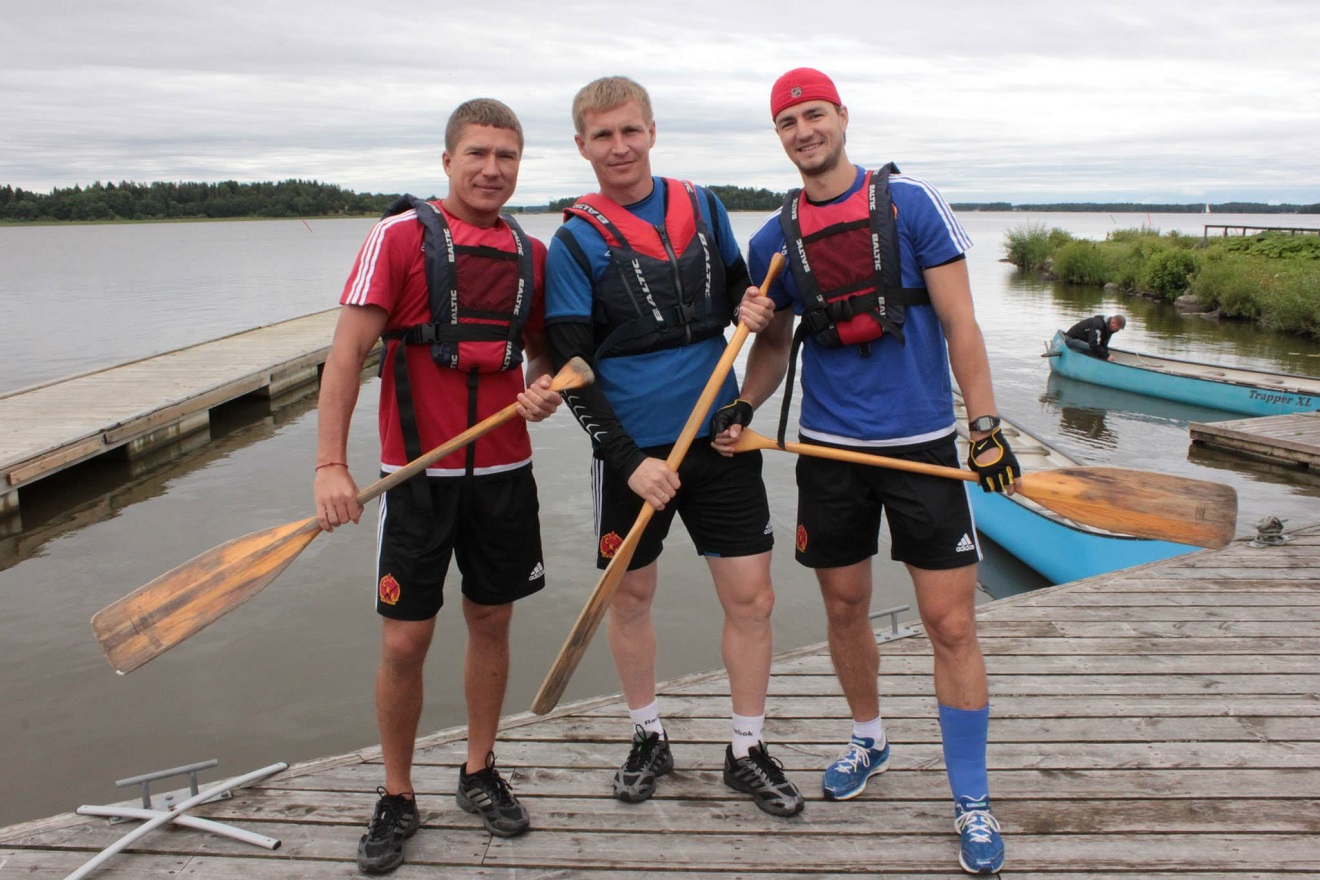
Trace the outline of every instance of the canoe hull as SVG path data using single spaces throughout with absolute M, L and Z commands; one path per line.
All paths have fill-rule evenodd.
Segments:
M 1252 416 L 1280 415 L 1320 409 L 1320 394 L 1312 393 L 1308 383 L 1314 383 L 1320 390 L 1320 382 L 1302 377 L 1270 377 L 1260 373 L 1262 385 L 1215 380 L 1211 378 L 1175 374 L 1171 371 L 1180 367 L 1214 370 L 1210 365 L 1143 357 L 1127 352 L 1114 352 L 1114 360 L 1106 361 L 1069 349 L 1064 342 L 1062 333 L 1057 333 L 1050 345 L 1049 362 L 1052 371 L 1071 379 L 1152 397 Z M 1147 368 L 1124 360 L 1142 360 L 1165 365 L 1164 369 Z M 1297 387 L 1269 387 L 1268 381 L 1285 386 L 1295 378 Z

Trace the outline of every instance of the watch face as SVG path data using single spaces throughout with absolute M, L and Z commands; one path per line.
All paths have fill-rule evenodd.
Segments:
M 984 432 L 989 432 L 999 425 L 999 418 L 992 416 L 981 416 L 972 421 L 969 426 L 972 430 Z

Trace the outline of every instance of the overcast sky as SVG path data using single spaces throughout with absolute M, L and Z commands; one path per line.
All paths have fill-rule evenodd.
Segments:
M 499 97 L 519 113 L 528 139 L 515 204 L 534 204 L 595 188 L 590 168 L 573 147 L 569 105 L 578 87 L 599 75 L 627 74 L 649 88 L 657 114 L 656 172 L 706 183 L 786 189 L 797 180 L 770 127 L 767 96 L 774 78 L 790 67 L 815 66 L 832 75 L 850 112 L 849 158 L 873 166 L 890 159 L 958 201 L 1320 202 L 1320 5 L 1314 0 L 1159 0 L 1094 2 L 961 0 L 809 2 L 470 0 L 279 0 L 196 3 L 177 0 L 2 0 L 0 17 L 0 183 L 38 191 L 96 181 L 317 179 L 360 191 L 445 194 L 441 160 L 443 123 L 456 103 L 475 96 Z

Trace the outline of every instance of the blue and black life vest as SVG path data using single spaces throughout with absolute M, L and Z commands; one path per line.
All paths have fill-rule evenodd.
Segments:
M 595 285 L 593 312 L 597 357 L 631 355 L 682 346 L 720 335 L 731 322 L 732 310 L 725 288 L 725 269 L 716 243 L 700 211 L 696 189 L 690 182 L 665 179 L 665 224 L 652 226 L 602 194 L 588 194 L 564 211 L 565 218 L 580 217 L 597 229 L 610 249 L 611 267 Z M 565 231 L 558 235 L 590 278 L 592 274 L 588 260 L 573 236 Z
M 413 209 L 423 229 L 423 249 L 431 322 L 383 333 L 385 342 L 398 341 L 388 359 L 382 359 L 380 370 L 392 368 L 406 457 L 410 462 L 423 454 L 403 348 L 409 345 L 429 345 L 432 358 L 440 366 L 468 373 L 468 426 L 477 424 L 477 389 L 479 374 L 516 369 L 523 363 L 523 333 L 534 301 L 535 283 L 532 241 L 510 215 L 500 215 L 513 234 L 513 251 L 490 247 L 455 245 L 451 229 L 442 212 L 428 202 L 411 195 L 403 195 L 384 212 L 383 219 Z M 467 448 L 467 471 L 471 474 L 476 452 L 471 444 Z

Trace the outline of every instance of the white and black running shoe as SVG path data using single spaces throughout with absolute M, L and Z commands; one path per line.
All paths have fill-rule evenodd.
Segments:
M 460 776 L 456 796 L 457 806 L 470 813 L 478 814 L 488 832 L 497 837 L 513 837 L 525 833 L 530 827 L 530 820 L 526 810 L 512 793 L 508 785 L 495 768 L 494 752 L 490 752 L 487 756 L 485 768 L 470 775 L 465 772 L 465 766 L 460 766 Z
M 785 777 L 782 765 L 778 760 L 770 757 L 764 742 L 750 748 L 747 758 L 734 759 L 731 745 L 726 748 L 723 782 L 736 791 L 751 794 L 757 807 L 769 814 L 788 817 L 801 812 L 805 805 L 804 799 L 794 784 Z
M 666 734 L 646 731 L 637 724 L 628 758 L 615 774 L 613 786 L 614 797 L 625 802 L 641 802 L 651 797 L 656 789 L 656 778 L 672 771 L 674 765 L 672 755 Z
M 367 833 L 360 838 L 357 854 L 357 864 L 360 871 L 366 874 L 380 874 L 394 871 L 403 861 L 403 841 L 413 836 L 421 824 L 414 798 L 403 795 L 389 795 L 382 786 L 376 790 L 379 796 Z

